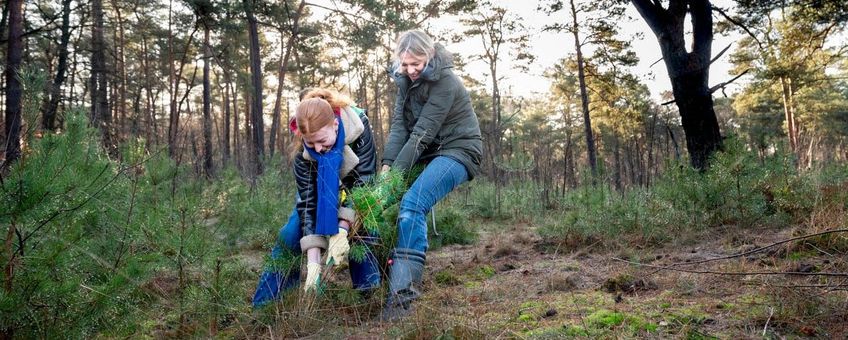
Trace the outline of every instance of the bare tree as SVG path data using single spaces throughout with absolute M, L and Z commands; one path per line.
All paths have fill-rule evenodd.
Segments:
M 678 107 L 686 137 L 691 166 L 702 170 L 707 168 L 710 155 L 721 147 L 721 136 L 718 123 L 713 106 L 712 94 L 708 82 L 711 59 L 711 47 L 713 36 L 713 25 L 710 0 L 670 0 L 666 9 L 659 1 L 641 0 L 630 0 L 657 37 L 671 82 L 675 103 Z M 685 34 L 684 21 L 688 13 L 691 19 L 693 35 L 691 52 L 687 51 L 684 38 Z

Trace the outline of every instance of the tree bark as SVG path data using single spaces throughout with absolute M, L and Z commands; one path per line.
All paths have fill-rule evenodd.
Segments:
M 230 83 L 229 70 L 226 68 L 223 69 L 224 76 L 223 97 L 223 130 L 221 140 L 223 153 L 222 158 L 224 167 L 229 164 L 231 152 L 230 145 L 230 125 L 231 121 L 230 100 Z
M 721 147 L 722 139 L 714 110 L 712 97 L 708 82 L 711 54 L 711 46 L 713 35 L 711 5 L 709 0 L 671 0 L 666 10 L 660 3 L 648 0 L 630 0 L 651 28 L 658 40 L 672 85 L 675 102 L 679 109 L 687 142 L 687 147 L 690 157 L 690 163 L 695 169 L 704 170 L 708 168 L 709 157 Z M 684 37 L 684 22 L 687 12 L 691 17 L 693 36 L 692 52 L 687 52 Z
M 118 140 L 124 138 L 122 134 L 125 130 L 127 121 L 127 84 L 126 61 L 124 52 L 125 40 L 124 20 L 119 1 L 112 0 L 112 4 L 116 15 L 117 31 L 116 37 L 117 43 L 115 47 L 115 54 L 116 62 L 115 69 L 118 73 L 118 85 L 116 89 L 118 94 L 117 99 L 117 107 L 119 132 L 117 136 Z
M 250 47 L 250 64 L 251 74 L 252 96 L 251 110 L 252 136 L 253 147 L 251 155 L 254 162 L 252 171 L 254 175 L 260 175 L 263 171 L 262 159 L 264 154 L 264 131 L 262 102 L 263 98 L 262 87 L 262 78 L 259 41 L 258 24 L 254 14 L 254 0 L 244 0 L 245 8 L 247 16 Z
M 780 82 L 782 90 L 782 96 L 784 107 L 785 119 L 787 126 L 787 134 L 792 152 L 797 154 L 798 150 L 798 136 L 794 111 L 794 107 L 793 96 L 794 92 L 792 86 L 791 78 L 780 76 Z
M 582 110 L 584 122 L 584 132 L 586 140 L 587 150 L 587 158 L 591 173 L 591 179 L 592 185 L 596 185 L 598 175 L 597 170 L 596 149 L 594 141 L 591 121 L 589 107 L 589 100 L 585 77 L 584 62 L 579 34 L 579 27 L 576 8 L 573 0 L 570 1 L 572 16 L 572 33 L 574 37 L 578 67 L 578 77 L 580 89 Z
M 183 78 L 182 73 L 185 68 L 185 64 L 188 62 L 189 50 L 198 27 L 196 25 L 188 38 L 184 47 L 181 60 L 177 70 L 174 69 L 173 62 L 173 58 L 172 41 L 169 45 L 169 77 L 173 81 L 168 85 L 171 89 L 171 94 L 168 136 L 169 156 L 173 157 L 176 156 L 176 151 L 180 126 L 180 121 L 181 107 L 183 103 L 188 96 L 194 83 L 197 70 L 195 67 L 191 80 L 186 80 L 186 92 L 181 99 L 178 92 L 180 80 Z M 171 34 L 169 32 L 169 40 L 172 39 Z
M 175 75 L 174 63 L 173 30 L 173 1 L 169 1 L 168 16 L 168 40 L 167 44 L 168 48 L 168 87 L 170 97 L 169 106 L 168 142 L 169 157 L 174 158 L 176 154 L 176 140 L 177 130 L 179 123 L 179 117 L 176 106 L 177 98 L 178 79 Z
M 158 145 L 158 129 L 155 117 L 155 99 L 153 93 L 151 77 L 150 72 L 143 72 L 144 84 L 146 101 L 145 102 L 146 110 L 145 110 L 148 123 L 144 125 L 144 129 L 148 143 L 152 143 L 154 145 Z M 148 49 L 147 37 L 143 30 L 141 33 L 141 53 L 142 57 L 139 62 L 144 70 L 149 70 Z M 141 21 L 138 11 L 135 16 Z
M 91 119 L 93 125 L 100 127 L 103 138 L 103 144 L 109 149 L 113 148 L 111 137 L 112 119 L 107 94 L 108 88 L 108 84 L 105 54 L 105 44 L 103 32 L 103 17 L 102 0 L 92 0 L 91 5 L 91 13 L 93 22 L 92 29 L 92 47 L 91 66 L 92 64 L 90 87 L 92 104 Z
M 61 32 L 59 47 L 58 63 L 47 106 L 43 111 L 43 128 L 51 131 L 56 129 L 56 115 L 59 102 L 61 98 L 62 88 L 67 70 L 68 66 L 68 58 L 69 54 L 68 47 L 71 32 L 70 27 L 70 14 L 71 10 L 70 6 L 71 0 L 63 0 Z
M 75 91 L 77 76 L 79 51 L 75 49 L 73 55 L 70 65 L 70 72 L 69 79 L 70 81 L 68 93 L 68 105 L 73 106 L 82 106 L 85 95 L 80 96 L 76 96 Z M 78 29 L 76 38 L 72 46 L 79 46 L 79 45 L 83 38 L 85 31 L 84 29 Z M 80 11 L 79 16 L 79 23 L 83 26 L 87 24 L 87 11 Z M 85 87 L 85 86 L 83 81 L 83 92 Z
M 21 65 L 23 46 L 23 0 L 9 0 L 7 7 L 9 12 L 8 19 L 9 27 L 8 31 L 9 37 L 7 48 L 5 75 L 6 86 L 5 129 L 5 160 L 0 168 L 1 171 L 19 158 L 21 154 L 20 138 L 22 121 L 22 87 L 18 77 L 18 73 Z
M 616 191 L 621 192 L 623 188 L 622 179 L 623 166 L 621 158 L 621 144 L 617 133 L 613 132 L 608 132 L 612 139 L 613 159 L 613 181 L 614 187 Z M 604 144 L 604 149 L 607 150 L 606 143 Z
M 273 157 L 276 146 L 276 141 L 279 129 L 282 100 L 282 91 L 292 50 L 300 31 L 300 19 L 307 1 L 301 1 L 292 20 L 291 29 L 291 33 L 285 46 L 285 50 L 281 56 L 280 67 L 278 77 L 278 84 L 274 109 L 273 114 L 272 125 L 269 138 L 269 155 Z
M 213 168 L 212 130 L 211 113 L 211 96 L 210 73 L 210 64 L 212 60 L 211 48 L 209 44 L 210 30 L 207 24 L 204 24 L 204 52 L 203 83 L 203 103 L 202 107 L 203 123 L 204 148 L 203 161 L 203 167 L 205 175 L 209 178 L 214 177 Z
M 239 93 L 235 89 L 235 87 L 228 83 L 228 86 L 230 86 L 230 92 L 232 96 L 233 118 L 233 130 L 232 134 L 233 142 L 233 158 L 235 159 L 237 167 L 241 167 L 242 164 L 241 159 L 241 144 L 239 136 L 239 112 L 238 99 Z

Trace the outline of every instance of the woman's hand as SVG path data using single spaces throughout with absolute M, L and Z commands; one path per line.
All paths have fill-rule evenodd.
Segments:
M 347 238 L 348 234 L 347 230 L 343 228 L 339 228 L 339 232 L 335 235 L 332 235 L 329 239 L 329 244 L 327 252 L 327 256 L 326 265 L 334 265 L 340 267 L 348 265 L 348 253 L 350 249 L 349 243 Z
M 309 262 L 307 265 L 307 274 L 303 289 L 304 289 L 304 292 L 311 292 L 309 291 L 317 292 L 320 280 L 321 266 L 319 263 L 315 263 Z
M 388 165 L 382 165 L 380 172 L 381 175 L 386 173 L 390 171 L 391 167 Z
M 320 278 L 320 274 L 322 269 L 320 263 L 321 249 L 316 247 L 314 248 L 310 248 L 306 250 L 307 256 L 307 276 L 303 288 L 305 292 L 313 291 L 317 291 L 319 284 Z

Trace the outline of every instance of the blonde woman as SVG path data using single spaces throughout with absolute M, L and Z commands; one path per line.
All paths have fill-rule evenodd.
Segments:
M 453 73 L 453 66 L 450 54 L 440 44 L 435 44 L 427 34 L 418 30 L 405 31 L 399 36 L 394 52 L 395 65 L 393 76 L 398 89 L 389 136 L 382 159 L 382 172 L 394 169 L 407 170 L 416 164 L 425 164 L 424 170 L 416 179 L 401 201 L 398 219 L 398 240 L 392 256 L 393 260 L 389 275 L 390 282 L 389 293 L 382 315 L 383 320 L 394 320 L 404 317 L 412 311 L 412 302 L 420 296 L 422 277 L 428 244 L 425 217 L 435 204 L 458 186 L 479 174 L 482 154 L 482 142 L 478 120 L 472 107 L 469 95 L 460 78 Z

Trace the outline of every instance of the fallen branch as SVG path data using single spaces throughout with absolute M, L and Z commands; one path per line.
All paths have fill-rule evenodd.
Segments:
M 822 284 L 818 285 L 769 285 L 773 287 L 784 288 L 834 288 L 834 290 L 839 287 L 848 287 L 848 285 L 844 284 L 829 285 L 825 284 Z
M 638 266 L 658 269 L 663 270 L 667 270 L 699 274 L 713 274 L 717 275 L 740 276 L 763 275 L 787 275 L 810 276 L 846 277 L 848 277 L 848 273 L 818 272 L 820 273 L 804 272 L 772 272 L 768 271 L 752 272 L 725 272 L 702 270 L 695 270 L 685 269 L 668 266 L 664 266 L 652 265 L 623 259 L 615 257 L 611 259 L 618 261 Z
M 803 239 L 835 233 L 844 233 L 848 232 L 848 229 L 838 229 L 834 230 L 830 230 L 813 234 L 805 235 L 789 239 L 776 242 L 763 247 L 757 248 L 747 252 L 715 258 L 691 262 L 680 262 L 671 264 L 668 266 L 679 266 L 699 264 L 704 263 L 740 257 L 763 251 L 764 250 L 783 244 Z

